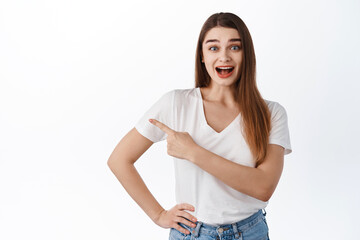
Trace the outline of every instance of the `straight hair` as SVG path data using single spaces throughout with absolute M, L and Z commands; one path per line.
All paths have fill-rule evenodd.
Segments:
M 241 72 L 239 79 L 234 83 L 233 92 L 236 102 L 238 103 L 242 118 L 241 119 L 242 132 L 247 143 L 254 157 L 257 167 L 265 159 L 269 138 L 271 126 L 271 114 L 265 101 L 262 97 L 256 85 L 256 60 L 254 48 L 250 33 L 244 22 L 236 14 L 225 12 L 220 12 L 212 15 L 206 20 L 199 35 L 196 51 L 195 68 L 195 87 L 206 87 L 210 85 L 211 79 L 202 61 L 202 46 L 206 33 L 211 29 L 215 27 L 223 27 L 236 29 L 241 37 L 243 60 Z

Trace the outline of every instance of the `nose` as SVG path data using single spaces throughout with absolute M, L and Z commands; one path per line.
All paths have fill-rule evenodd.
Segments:
M 218 59 L 222 62 L 229 62 L 230 60 L 230 58 L 227 51 L 225 50 L 224 50 L 221 52 L 220 59 Z

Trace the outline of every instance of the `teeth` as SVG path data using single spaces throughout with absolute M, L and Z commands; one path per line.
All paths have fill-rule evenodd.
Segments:
M 232 69 L 234 67 L 217 67 L 220 69 Z

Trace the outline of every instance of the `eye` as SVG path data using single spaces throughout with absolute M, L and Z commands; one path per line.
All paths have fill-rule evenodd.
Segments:
M 240 46 L 235 45 L 231 47 L 231 50 L 240 50 Z
M 218 48 L 214 46 L 213 46 L 208 49 L 211 51 L 216 51 Z

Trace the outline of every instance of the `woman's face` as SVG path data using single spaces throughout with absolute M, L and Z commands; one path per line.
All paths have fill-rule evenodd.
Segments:
M 222 86 L 230 86 L 235 83 L 241 74 L 241 69 L 243 58 L 243 53 L 241 41 L 240 36 L 237 30 L 232 28 L 218 27 L 214 27 L 207 32 L 205 36 L 204 40 L 202 44 L 202 60 L 210 77 L 213 85 L 215 83 Z

